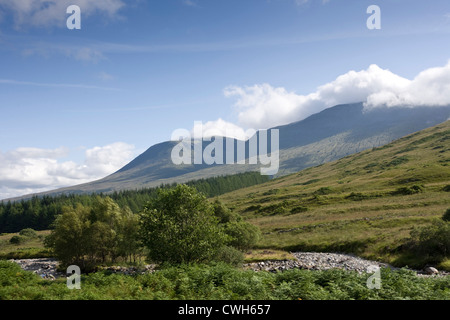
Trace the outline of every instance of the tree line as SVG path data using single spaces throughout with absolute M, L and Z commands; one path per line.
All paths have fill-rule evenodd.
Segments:
M 26 228 L 32 228 L 36 230 L 45 230 L 50 228 L 58 215 L 62 213 L 63 207 L 76 209 L 79 205 L 86 207 L 93 206 L 97 201 L 98 196 L 103 198 L 108 197 L 112 199 L 120 208 L 127 208 L 133 213 L 137 213 L 141 211 L 146 203 L 155 197 L 160 189 L 169 189 L 175 187 L 176 183 L 163 185 L 153 188 L 144 188 L 136 190 L 115 191 L 108 194 L 66 194 L 55 196 L 33 196 L 31 199 L 18 201 L 4 201 L 0 202 L 0 233 L 10 233 L 17 232 Z M 262 175 L 258 172 L 248 172 L 234 175 L 222 176 L 190 181 L 184 184 L 194 188 L 208 197 L 214 197 L 234 190 L 259 184 L 268 181 L 270 177 Z

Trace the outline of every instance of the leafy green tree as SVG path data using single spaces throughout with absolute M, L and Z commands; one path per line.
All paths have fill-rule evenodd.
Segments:
M 122 212 L 122 214 L 119 218 L 117 226 L 117 254 L 122 257 L 128 258 L 130 262 L 136 262 L 137 258 L 142 254 L 142 244 L 139 238 L 139 215 L 131 213 L 131 210 L 126 208 Z
M 216 199 L 213 204 L 214 215 L 219 219 L 219 223 L 224 224 L 228 223 L 232 221 L 238 221 L 243 220 L 241 216 L 233 212 L 223 204 L 220 200 Z
M 156 197 L 147 203 L 141 215 L 141 236 L 143 244 L 149 249 L 149 259 L 155 262 L 183 263 L 200 262 L 206 262 L 212 260 L 227 239 L 214 214 L 213 208 L 205 196 L 192 187 L 185 185 L 179 185 L 172 189 L 160 189 Z
M 223 228 L 225 233 L 229 236 L 228 245 L 229 245 L 239 250 L 244 251 L 254 247 L 261 237 L 261 233 L 259 228 L 243 220 L 243 219 L 240 215 L 233 212 L 217 199 L 213 202 L 214 213 L 219 220 Z
M 54 225 L 54 229 L 51 233 L 45 240 L 46 246 L 52 249 L 56 256 L 63 266 L 67 266 L 73 264 L 77 265 L 84 270 L 92 268 L 96 262 L 92 260 L 93 254 L 92 249 L 93 245 L 89 236 L 90 223 L 89 218 L 91 208 L 80 204 L 73 208 L 64 206 L 62 215 L 57 216 Z
M 231 237 L 231 239 L 228 244 L 242 251 L 245 251 L 255 246 L 259 240 L 261 235 L 260 229 L 256 226 L 244 221 L 232 221 L 224 225 L 224 229 L 225 233 Z
M 91 271 L 97 264 L 105 262 L 110 259 L 113 263 L 118 257 L 126 257 L 135 253 L 137 249 L 137 242 L 138 228 L 137 217 L 132 214 L 129 209 L 121 209 L 112 199 L 97 197 L 95 203 L 91 206 L 86 206 L 79 204 L 75 207 L 65 207 L 62 214 L 57 217 L 54 224 L 54 229 L 46 239 L 46 246 L 52 249 L 57 257 L 64 266 L 75 264 L 85 271 Z M 131 242 L 125 246 L 124 241 Z

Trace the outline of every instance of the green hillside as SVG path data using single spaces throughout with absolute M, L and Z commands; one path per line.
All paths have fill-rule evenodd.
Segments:
M 263 184 L 222 195 L 220 199 L 263 230 L 263 238 L 259 245 L 261 248 L 308 251 L 346 252 L 399 265 L 411 265 L 420 263 L 417 258 L 407 254 L 404 249 L 413 228 L 428 225 L 435 219 L 440 218 L 450 205 L 450 120 L 439 125 L 404 137 L 382 147 L 370 149 L 344 158 L 273 180 Z

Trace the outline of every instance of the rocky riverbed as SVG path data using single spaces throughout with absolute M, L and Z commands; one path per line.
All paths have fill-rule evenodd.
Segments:
M 293 252 L 292 254 L 295 260 L 267 261 L 246 264 L 244 267 L 255 271 L 266 271 L 273 272 L 282 271 L 295 268 L 313 270 L 319 270 L 340 269 L 362 273 L 367 272 L 372 273 L 377 268 L 382 268 L 399 269 L 384 263 L 363 259 L 349 254 L 331 253 L 303 252 Z M 418 276 L 446 276 L 450 275 L 450 272 L 438 271 L 435 267 L 427 267 L 422 270 L 414 270 Z
M 258 271 L 264 271 L 273 272 L 282 271 L 295 268 L 313 270 L 326 270 L 335 268 L 362 273 L 365 272 L 374 272 L 373 267 L 396 269 L 388 264 L 363 259 L 352 255 L 335 253 L 297 252 L 291 253 L 295 259 L 291 260 L 271 261 L 258 262 L 245 264 L 243 268 Z M 48 280 L 53 280 L 59 277 L 66 277 L 65 273 L 57 272 L 58 260 L 47 258 L 42 259 L 31 259 L 9 260 L 19 264 L 24 270 L 31 271 Z M 155 271 L 156 265 L 146 265 L 142 267 L 127 267 L 119 266 L 103 267 L 102 270 L 107 270 L 113 273 L 117 273 L 130 275 L 137 274 L 141 274 Z M 415 270 L 419 276 L 443 276 L 450 275 L 450 273 L 437 270 L 429 267 L 422 270 Z
M 345 254 L 329 253 L 301 252 L 295 252 L 291 254 L 294 256 L 295 260 L 269 261 L 246 264 L 245 267 L 257 271 L 281 271 L 294 268 L 313 270 L 326 270 L 336 268 L 352 271 L 356 271 L 360 273 L 367 272 L 368 268 L 377 267 L 381 268 L 392 267 L 386 264 L 367 260 L 354 256 Z
M 9 260 L 16 263 L 20 265 L 22 269 L 27 270 L 25 271 L 30 271 L 38 275 L 42 278 L 48 280 L 53 280 L 59 277 L 67 276 L 62 273 L 57 271 L 58 261 L 54 259 L 50 258 L 41 258 L 37 259 L 23 259 Z
M 42 278 L 48 280 L 54 280 L 57 278 L 64 277 L 68 276 L 66 274 L 57 270 L 58 265 L 58 261 L 56 259 L 48 258 L 38 258 L 36 259 L 23 259 L 9 260 L 20 265 L 22 269 L 33 272 L 38 275 Z M 144 265 L 146 266 L 136 267 L 113 266 L 107 267 L 101 267 L 100 270 L 106 270 L 112 273 L 119 273 L 129 275 L 140 273 L 146 273 L 155 271 L 156 265 Z

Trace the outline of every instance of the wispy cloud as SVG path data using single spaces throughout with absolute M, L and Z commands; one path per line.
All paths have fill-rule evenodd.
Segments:
M 5 0 L 0 0 L 0 14 L 13 16 L 16 29 L 20 29 L 27 26 L 40 27 L 65 27 L 65 21 L 67 18 L 65 14 L 67 7 L 71 5 L 78 5 L 81 9 L 84 16 L 89 16 L 95 14 L 102 14 L 112 18 L 118 17 L 119 10 L 125 6 L 123 0 L 96 0 L 94 1 L 88 0 Z
M 31 86 L 47 87 L 62 88 L 87 89 L 110 90 L 119 91 L 122 89 L 107 87 L 96 86 L 81 84 L 73 84 L 51 83 L 40 83 L 38 82 L 20 81 L 8 79 L 0 79 L 0 84 L 7 85 Z
M 295 4 L 298 6 L 303 6 L 315 1 L 316 0 L 295 0 Z M 320 0 L 321 3 L 324 4 L 328 3 L 332 0 Z
M 312 36 L 306 35 L 302 37 L 270 38 L 266 37 L 250 40 L 237 40 L 210 42 L 161 44 L 138 44 L 91 41 L 86 40 L 81 43 L 54 43 L 42 41 L 36 42 L 28 41 L 26 47 L 20 48 L 24 56 L 38 55 L 49 58 L 55 55 L 61 55 L 81 61 L 92 62 L 97 62 L 102 60 L 106 60 L 109 54 L 131 54 L 154 53 L 166 53 L 205 52 L 228 51 L 246 49 L 252 49 L 277 46 L 281 46 L 303 44 L 322 41 L 335 40 L 367 36 L 361 32 L 357 31 L 352 34 L 330 34 L 319 36 Z M 9 41 L 14 43 L 14 38 Z
M 99 73 L 95 76 L 99 79 L 103 81 L 110 81 L 116 79 L 116 77 L 115 76 L 103 71 Z
M 26 43 L 26 48 L 22 49 L 22 55 L 26 57 L 35 55 L 43 57 L 49 59 L 56 55 L 62 55 L 80 62 L 97 63 L 102 60 L 106 60 L 107 59 L 101 51 L 96 48 L 89 45 L 59 44 L 49 43 L 40 41 L 42 42 L 30 43 Z
M 171 104 L 149 105 L 145 106 L 128 106 L 124 107 L 112 108 L 108 106 L 107 109 L 103 108 L 73 109 L 65 109 L 66 112 L 77 113 L 104 113 L 106 110 L 108 113 L 115 112 L 120 112 L 143 111 L 152 110 L 169 109 L 173 109 L 182 107 L 195 106 L 200 104 L 210 102 L 206 100 L 197 100 L 195 101 Z
M 193 7 L 197 7 L 198 5 L 195 1 L 191 0 L 183 0 L 182 3 L 187 6 Z
M 63 56 L 84 63 L 98 63 L 109 59 L 109 55 L 116 54 L 121 54 L 125 55 L 134 54 L 182 53 L 213 52 L 234 51 L 252 49 L 261 49 L 280 46 L 291 46 L 330 41 L 366 38 L 367 34 L 363 28 L 349 32 L 338 32 L 331 34 L 306 34 L 296 37 L 262 37 L 251 39 L 237 39 L 226 41 L 196 42 L 157 44 L 123 43 L 106 42 L 102 41 L 94 41 L 86 39 L 79 39 L 75 42 L 66 43 L 64 42 L 36 41 L 31 38 L 6 37 L 3 39 L 9 46 L 2 46 L 1 50 L 17 50 L 25 56 L 40 56 L 49 59 L 54 57 Z M 433 34 L 437 32 L 449 34 L 449 30 L 439 30 L 422 28 L 419 30 L 415 29 L 406 31 L 393 31 L 385 36 L 392 37 Z
M 301 6 L 306 4 L 310 1 L 308 0 L 295 0 L 295 4 L 298 6 Z

